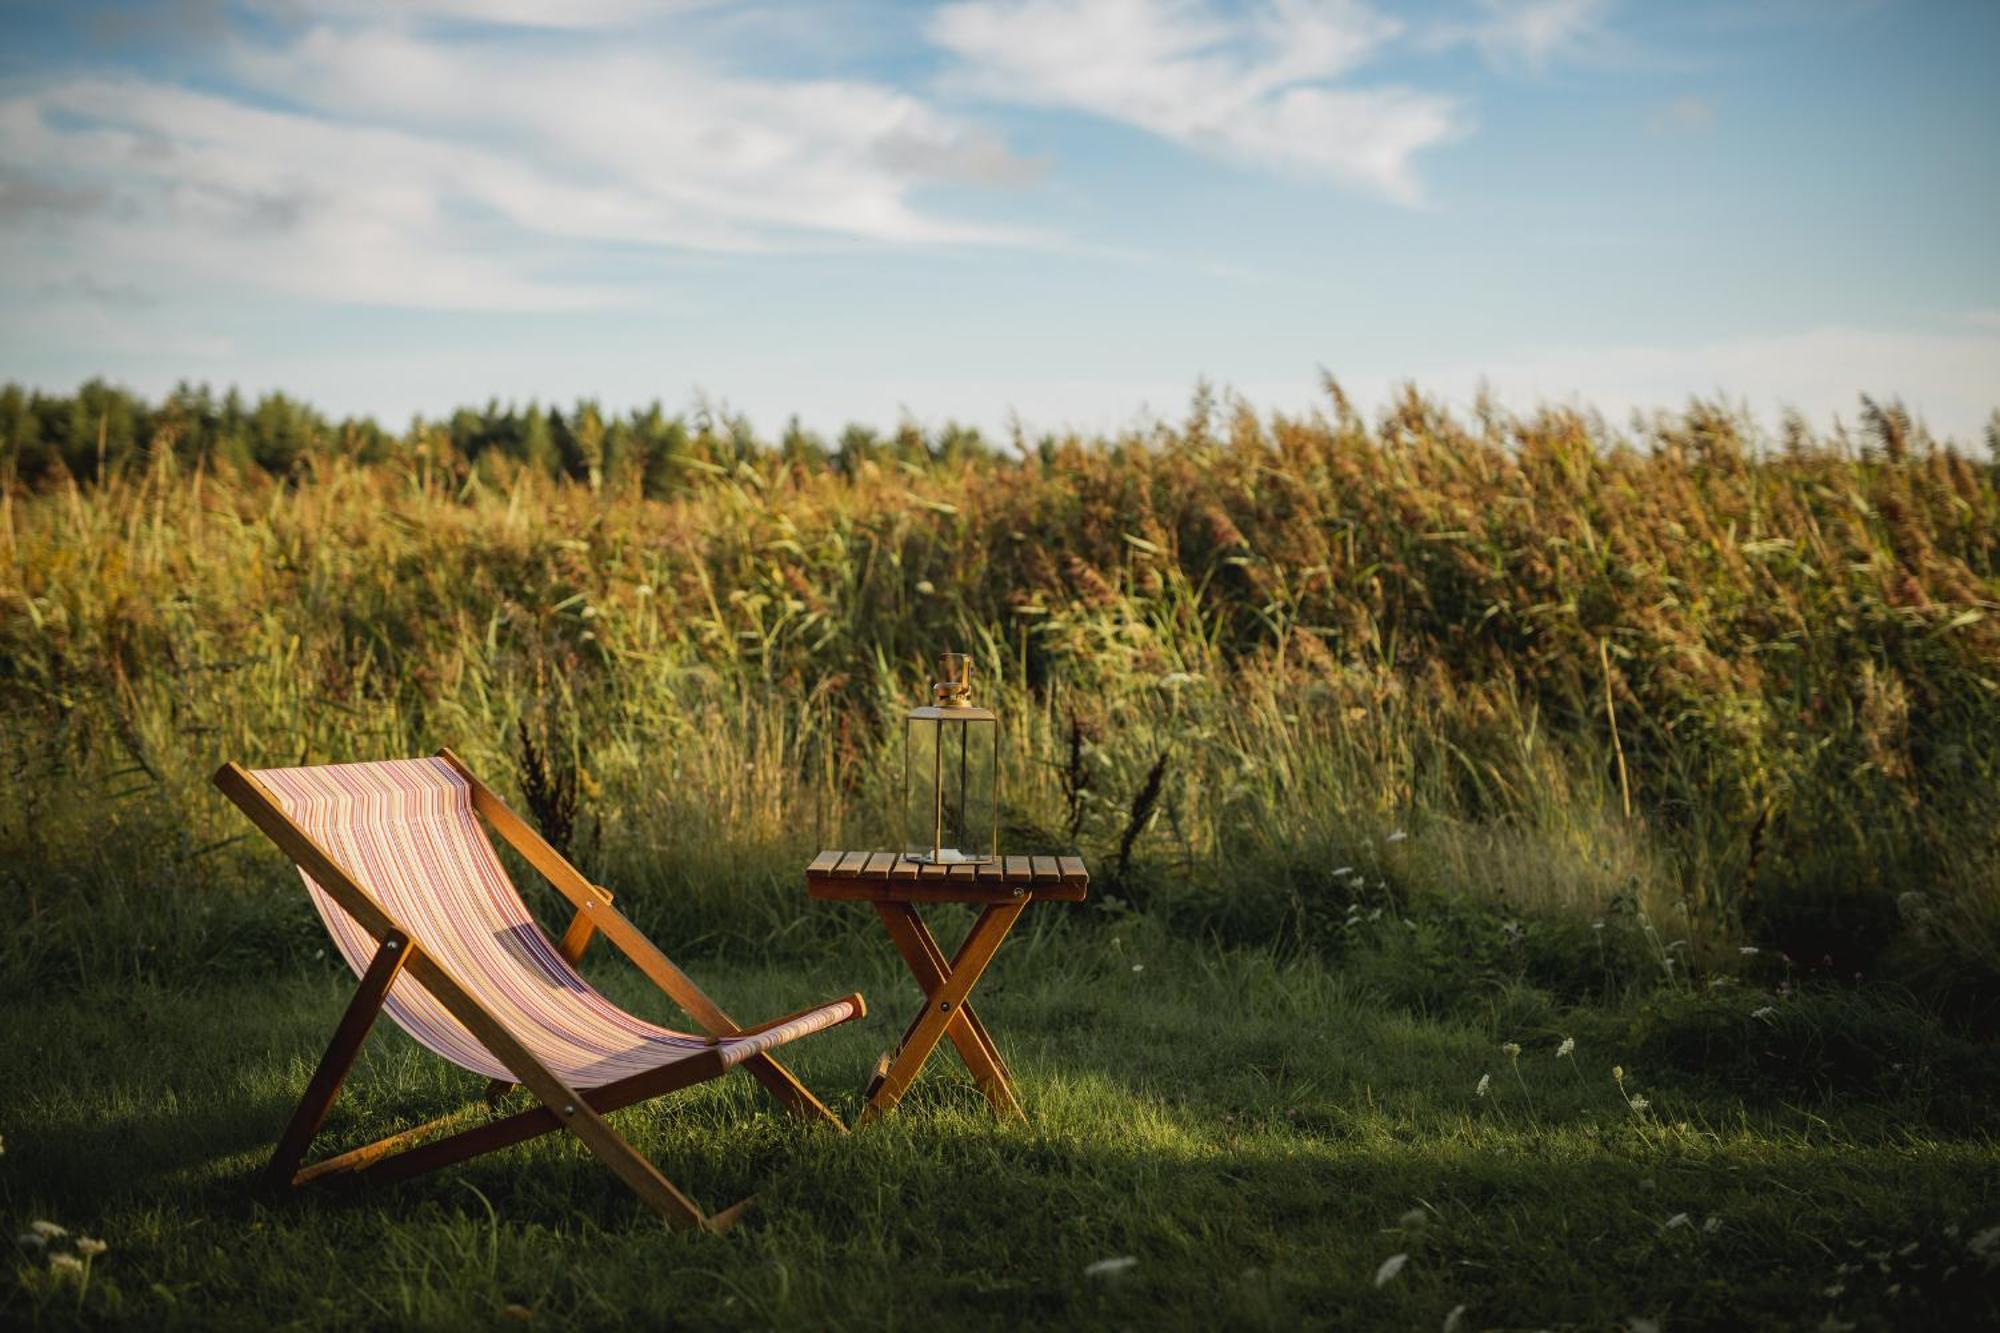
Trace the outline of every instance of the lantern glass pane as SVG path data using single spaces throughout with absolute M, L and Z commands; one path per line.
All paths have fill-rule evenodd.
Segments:
M 907 829 L 905 851 L 911 858 L 947 864 L 984 861 L 994 855 L 997 740 L 997 724 L 990 716 L 957 719 L 946 717 L 912 717 L 907 724 L 905 798 Z

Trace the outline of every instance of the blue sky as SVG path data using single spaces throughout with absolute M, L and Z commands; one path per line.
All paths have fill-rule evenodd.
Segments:
M 773 433 L 793 414 L 826 434 L 848 421 L 1113 430 L 1182 412 L 1198 376 L 1283 412 L 1317 407 L 1322 367 L 1370 406 L 1406 380 L 1461 405 L 1486 383 L 1505 406 L 1593 403 L 1612 418 L 1720 392 L 1771 420 L 1783 408 L 1852 419 L 1858 394 L 1901 395 L 1939 431 L 1972 440 L 2000 398 L 2000 9 L 1992 0 L 1255 0 L 962 0 L 951 4 L 280 0 L 51 5 L 0 1 L 0 376 L 60 390 L 98 373 L 155 393 L 181 378 L 300 393 L 330 410 L 402 419 L 488 398 L 725 404 Z

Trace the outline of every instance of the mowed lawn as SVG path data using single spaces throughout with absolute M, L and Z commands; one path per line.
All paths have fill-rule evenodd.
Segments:
M 847 1136 L 795 1126 L 743 1075 L 613 1117 L 675 1181 L 711 1210 L 755 1191 L 762 1205 L 726 1238 L 668 1231 L 575 1144 L 551 1138 L 399 1187 L 261 1201 L 251 1183 L 352 986 L 331 968 L 12 998 L 0 1029 L 0 1209 L 12 1235 L 54 1221 L 71 1236 L 18 1247 L 0 1278 L 0 1323 L 11 1326 L 264 1327 L 1181 1327 L 1587 1328 L 1993 1326 L 2000 1318 L 2000 1151 L 1981 1101 L 1992 1085 L 1991 1053 L 1945 1036 L 1907 1008 L 1846 993 L 1563 1006 L 1526 986 L 1425 979 L 1442 1004 L 1393 999 L 1348 966 L 1169 937 L 1151 920 L 1046 908 L 1030 914 L 977 993 L 982 1012 L 1021 1080 L 1028 1124 L 996 1122 L 946 1046 L 893 1118 Z M 868 1020 L 789 1047 L 784 1058 L 846 1117 L 877 1054 L 895 1042 L 917 997 L 888 946 L 858 931 L 809 964 L 686 956 L 681 961 L 745 1022 L 862 987 L 872 1004 Z M 481 1085 L 383 1026 L 336 1107 L 321 1144 L 347 1146 L 472 1100 Z M 1860 1076 L 1833 1059 L 1815 1076 L 1799 1053 L 1832 1050 L 1858 1030 L 1909 1036 L 1906 1060 Z M 592 955 L 600 984 L 642 1013 L 668 1012 L 613 956 Z M 83 1280 L 50 1267 L 82 1235 L 106 1242 Z M 948 948 L 965 918 L 941 919 Z

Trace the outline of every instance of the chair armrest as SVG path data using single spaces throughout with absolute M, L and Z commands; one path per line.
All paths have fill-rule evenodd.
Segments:
M 866 1016 L 867 1010 L 865 999 L 860 992 L 855 992 L 832 1001 L 808 1006 L 792 1013 L 756 1026 L 725 1034 L 711 1035 L 707 1040 L 707 1045 L 714 1046 L 723 1041 L 757 1036 L 786 1025 L 840 1003 L 849 1003 L 854 1011 L 842 1022 L 858 1020 Z

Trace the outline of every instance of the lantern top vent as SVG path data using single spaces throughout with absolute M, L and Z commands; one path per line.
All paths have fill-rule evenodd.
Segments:
M 938 678 L 932 685 L 932 703 L 912 710 L 909 716 L 914 719 L 948 719 L 962 721 L 992 719 L 996 716 L 989 710 L 972 703 L 971 656 L 965 653 L 945 652 L 938 658 Z

